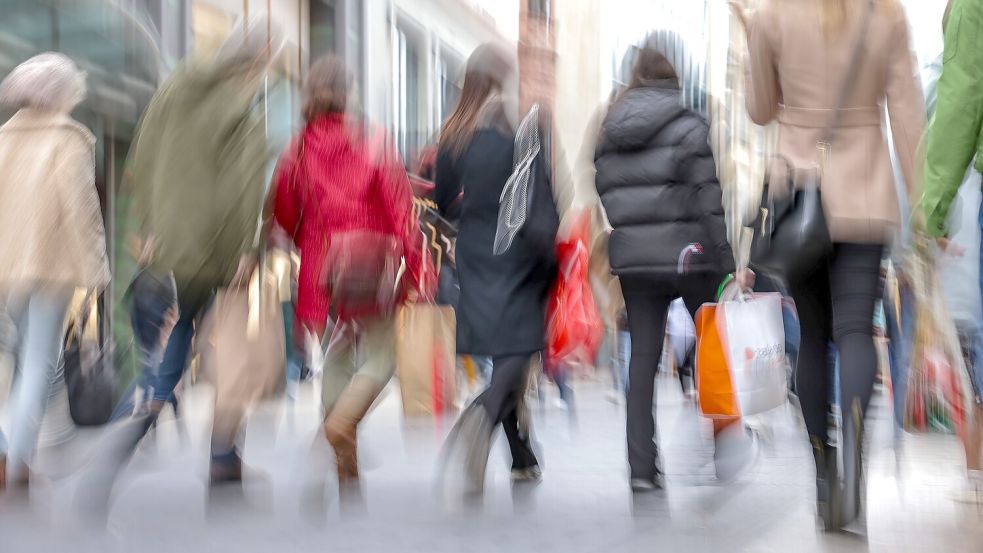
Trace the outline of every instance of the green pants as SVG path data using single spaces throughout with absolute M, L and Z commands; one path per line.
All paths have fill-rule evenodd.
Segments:
M 385 318 L 375 317 L 360 321 L 355 330 L 347 329 L 329 345 L 325 357 L 322 384 L 322 406 L 325 413 L 329 413 L 355 377 L 369 379 L 376 384 L 376 389 L 381 391 L 391 378 L 395 370 L 395 352 L 396 348 L 395 319 L 390 317 Z

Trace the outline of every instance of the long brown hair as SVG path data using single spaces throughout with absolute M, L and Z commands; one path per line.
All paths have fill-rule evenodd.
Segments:
M 351 75 L 340 58 L 334 55 L 328 55 L 318 59 L 311 67 L 303 88 L 302 116 L 308 122 L 323 114 L 344 114 L 346 110 L 352 79 Z
M 506 81 L 514 71 L 514 66 L 509 55 L 504 49 L 492 44 L 485 44 L 478 47 L 473 53 L 467 63 L 464 81 L 459 100 L 454 111 L 442 127 L 439 140 L 439 151 L 450 151 L 456 158 L 462 154 L 469 143 L 479 122 L 479 116 L 488 99 L 494 94 L 502 92 Z
M 674 67 L 668 59 L 650 40 L 639 50 L 633 68 L 631 80 L 628 86 L 629 89 L 638 88 L 659 80 L 670 80 L 678 82 L 678 77 Z

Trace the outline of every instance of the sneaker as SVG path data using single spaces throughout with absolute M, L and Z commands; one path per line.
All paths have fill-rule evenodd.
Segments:
M 242 461 L 237 452 L 233 452 L 226 454 L 212 457 L 209 469 L 209 484 L 214 486 L 229 483 L 237 483 L 242 482 L 243 476 L 243 470 Z
M 959 503 L 968 504 L 983 505 L 983 473 L 980 471 L 969 471 L 968 477 L 961 488 L 953 491 L 950 495 L 953 500 Z
M 511 472 L 511 478 L 513 482 L 538 482 L 542 480 L 542 471 L 538 465 L 525 468 L 514 468 Z
M 606 395 L 608 401 L 616 405 L 620 405 L 624 404 L 625 400 L 624 394 L 617 390 L 610 390 Z
M 632 491 L 636 493 L 642 493 L 665 489 L 665 480 L 663 474 L 659 473 L 652 478 L 632 478 L 630 484 Z

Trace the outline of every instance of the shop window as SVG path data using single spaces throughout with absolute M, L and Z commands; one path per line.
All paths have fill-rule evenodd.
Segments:
M 421 112 L 421 83 L 420 74 L 421 66 L 420 49 L 413 36 L 406 33 L 404 29 L 397 28 L 393 54 L 394 82 L 393 98 L 394 116 L 394 132 L 402 159 L 407 163 L 415 156 L 426 139 L 424 126 L 425 118 Z

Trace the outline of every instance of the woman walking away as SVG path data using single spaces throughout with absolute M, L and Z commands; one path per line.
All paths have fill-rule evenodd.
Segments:
M 874 307 L 881 294 L 880 266 L 887 245 L 899 225 L 898 201 L 880 108 L 886 102 L 896 153 L 910 192 L 915 182 L 913 164 L 924 123 L 924 111 L 904 11 L 896 0 L 766 0 L 746 24 L 750 52 L 747 79 L 747 107 L 752 121 L 763 125 L 779 120 L 779 154 L 801 170 L 819 162 L 818 142 L 833 142 L 822 177 L 823 206 L 833 245 L 832 254 L 809 275 L 789 284 L 801 319 L 801 345 L 796 372 L 796 387 L 815 458 L 818 512 L 827 530 L 838 530 L 856 521 L 862 526 L 863 481 L 862 450 L 864 417 L 871 397 L 878 360 L 871 329 Z M 828 420 L 831 377 L 827 351 L 831 338 L 839 352 L 842 429 L 839 452 L 829 443 Z M 836 111 L 839 118 L 833 141 L 823 137 Z M 847 76 L 853 59 L 857 60 L 853 76 Z M 842 458 L 842 475 L 836 459 Z
M 401 282 L 419 283 L 422 260 L 418 223 L 413 215 L 410 185 L 402 164 L 381 133 L 370 139 L 362 123 L 345 115 L 351 84 L 351 76 L 338 58 L 331 56 L 320 59 L 312 66 L 304 88 L 303 115 L 307 123 L 280 159 L 275 181 L 274 219 L 292 239 L 301 254 L 295 315 L 302 326 L 320 336 L 327 331 L 330 316 L 333 328 L 323 374 L 322 401 L 324 416 L 323 430 L 336 455 L 339 484 L 357 487 L 359 476 L 357 457 L 357 426 L 395 371 L 395 304 L 403 298 L 401 294 L 385 304 L 380 302 L 358 303 L 352 288 L 393 289 L 397 282 L 379 276 L 384 273 L 395 277 L 395 271 L 359 272 L 359 266 L 394 267 L 404 256 L 408 271 Z M 352 277 L 361 280 L 352 286 Z
M 654 384 L 662 354 L 669 307 L 674 299 L 681 297 L 691 317 L 703 303 L 713 301 L 718 284 L 734 267 L 733 255 L 727 241 L 721 190 L 717 177 L 714 159 L 708 143 L 708 125 L 699 115 L 684 108 L 677 73 L 652 36 L 639 51 L 628 88 L 613 102 L 601 128 L 595 159 L 597 189 L 613 229 L 610 237 L 609 254 L 612 272 L 619 277 L 626 304 L 631 346 L 627 403 L 627 441 L 631 488 L 639 492 L 665 487 L 657 443 L 653 409 Z M 717 462 L 718 478 L 729 478 L 742 463 Z M 718 436 L 730 424 L 719 423 Z M 737 423 L 738 437 L 744 431 Z
M 468 485 L 474 491 L 482 490 L 489 447 L 495 426 L 501 424 L 508 440 L 512 457 L 513 480 L 539 480 L 539 462 L 533 452 L 523 410 L 520 405 L 528 378 L 531 356 L 542 353 L 545 341 L 545 309 L 547 294 L 555 272 L 550 263 L 545 263 L 520 232 L 502 255 L 494 253 L 500 196 L 513 171 L 515 134 L 512 122 L 515 114 L 507 100 L 506 83 L 515 77 L 513 56 L 493 45 L 482 45 L 469 58 L 459 103 L 441 131 L 437 164 L 435 198 L 441 210 L 446 213 L 463 189 L 459 230 L 456 247 L 460 297 L 457 313 L 457 344 L 458 354 L 493 357 L 493 371 L 487 388 L 461 416 L 457 432 L 470 443 L 467 454 Z
M 16 67 L 0 85 L 0 105 L 19 109 L 0 129 L 0 166 L 5 167 L 0 177 L 0 290 L 10 318 L 15 324 L 19 340 L 15 384 L 10 397 L 9 443 L 0 432 L 0 486 L 26 483 L 51 385 L 55 379 L 63 342 L 64 319 L 75 289 L 101 290 L 110 280 L 102 215 L 94 180 L 94 137 L 89 130 L 68 115 L 85 96 L 84 74 L 64 54 L 46 53 L 34 57 Z

